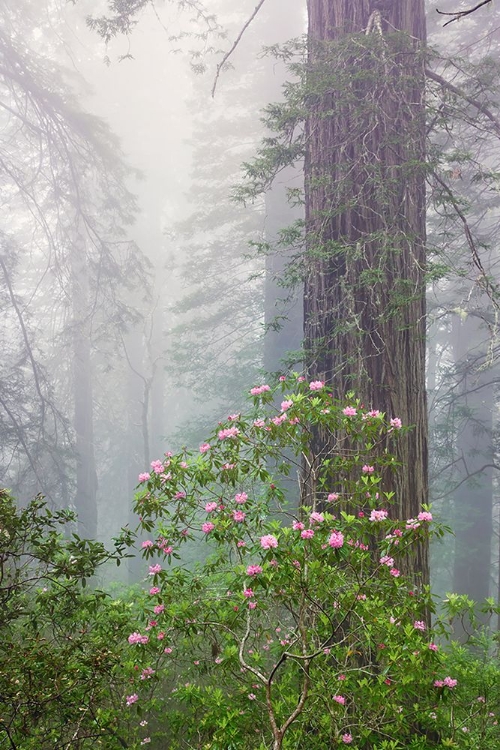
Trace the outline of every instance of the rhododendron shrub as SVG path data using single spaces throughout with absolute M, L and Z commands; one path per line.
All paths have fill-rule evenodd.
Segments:
M 0 748 L 8 750 L 92 749 L 112 750 L 130 746 L 126 743 L 134 736 L 137 722 L 132 725 L 128 716 L 119 710 L 122 695 L 129 683 L 128 667 L 133 674 L 133 664 L 127 665 L 127 636 L 135 620 L 132 614 L 132 606 L 86 584 L 104 565 L 124 560 L 132 538 L 127 531 L 117 539 L 111 552 L 100 543 L 70 535 L 68 528 L 74 528 L 75 516 L 67 510 L 51 511 L 39 497 L 20 510 L 6 490 L 0 490 L 0 631 L 2 647 L 0 651 Z
M 404 561 L 410 559 L 414 546 L 441 532 L 426 506 L 412 520 L 392 517 L 393 496 L 382 488 L 382 472 L 398 469 L 387 447 L 403 427 L 398 415 L 384 415 L 355 401 L 338 402 L 323 382 L 294 377 L 280 381 L 281 398 L 265 384 L 251 390 L 252 408 L 247 414 L 230 414 L 194 453 L 167 454 L 142 475 L 135 508 L 149 540 L 142 544 L 150 603 L 143 620 L 127 638 L 138 676 L 123 699 L 123 710 L 146 716 L 142 742 L 163 748 L 261 749 L 342 747 L 363 748 L 441 747 L 446 739 L 468 748 L 468 737 L 451 717 L 462 687 L 448 667 L 426 615 L 432 607 L 429 591 L 404 575 Z M 195 543 L 206 552 L 206 562 L 191 570 L 181 564 L 186 543 Z M 321 455 L 313 455 L 311 436 L 318 425 L 330 438 Z M 167 725 L 163 737 L 157 727 Z

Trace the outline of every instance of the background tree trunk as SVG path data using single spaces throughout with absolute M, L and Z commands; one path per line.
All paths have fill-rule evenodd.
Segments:
M 456 315 L 453 327 L 455 360 L 459 378 L 458 395 L 455 410 L 460 413 L 459 419 L 461 426 L 457 438 L 457 470 L 455 476 L 457 487 L 454 493 L 454 505 L 453 524 L 455 535 L 455 548 L 453 578 L 453 591 L 467 595 L 480 603 L 490 595 L 492 563 L 491 554 L 492 534 L 494 449 L 492 437 L 493 427 L 493 410 L 495 399 L 495 372 L 489 367 L 485 366 L 484 337 L 480 318 L 469 314 L 463 321 Z M 478 340 L 483 345 L 471 350 L 471 344 Z
M 94 446 L 92 373 L 91 362 L 92 319 L 89 301 L 89 279 L 84 243 L 81 239 L 71 248 L 70 257 L 72 295 L 72 313 L 73 323 L 72 338 L 73 360 L 73 392 L 76 463 L 76 489 L 75 506 L 78 517 L 79 533 L 86 538 L 95 539 L 97 535 L 98 516 L 97 511 L 97 477 Z

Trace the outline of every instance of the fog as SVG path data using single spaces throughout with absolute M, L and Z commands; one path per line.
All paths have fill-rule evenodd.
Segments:
M 301 370 L 304 205 L 302 153 L 273 169 L 254 162 L 263 138 L 278 138 L 262 118 L 265 106 L 282 100 L 305 60 L 306 4 L 295 0 L 267 0 L 253 19 L 255 1 L 149 2 L 106 41 L 106 27 L 93 19 L 112 14 L 107 0 L 0 0 L 1 130 L 2 207 L 0 289 L 2 362 L 0 366 L 0 482 L 23 504 L 40 491 L 54 508 L 69 507 L 78 511 L 80 534 L 107 540 L 124 524 L 136 525 L 132 503 L 138 475 L 166 451 L 198 446 L 219 419 L 245 408 L 246 393 L 265 374 Z M 433 586 L 442 593 L 450 588 L 479 597 L 496 594 L 499 582 L 498 277 L 500 126 L 498 91 L 499 10 L 483 10 L 444 28 L 434 2 L 428 2 L 428 43 L 437 50 L 427 91 L 428 153 L 427 217 L 428 269 L 427 365 L 430 494 L 434 512 L 457 534 L 433 549 Z M 293 40 L 286 53 L 261 50 Z M 448 13 L 456 3 L 444 0 L 436 6 Z M 299 125 L 292 137 L 304 137 Z M 252 198 L 250 186 L 262 187 Z

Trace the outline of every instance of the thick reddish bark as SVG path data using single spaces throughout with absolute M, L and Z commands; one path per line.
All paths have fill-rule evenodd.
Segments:
M 424 65 L 421 50 L 425 37 L 424 0 L 308 0 L 309 17 L 310 115 L 307 124 L 306 185 L 306 217 L 308 245 L 304 308 L 306 361 L 310 376 L 331 382 L 336 396 L 354 391 L 368 407 L 376 408 L 414 428 L 398 443 L 397 456 L 404 466 L 386 476 L 385 486 L 396 493 L 395 513 L 408 517 L 416 515 L 427 500 L 427 426 L 425 382 L 425 160 Z M 424 543 L 410 566 L 428 582 L 427 548 Z

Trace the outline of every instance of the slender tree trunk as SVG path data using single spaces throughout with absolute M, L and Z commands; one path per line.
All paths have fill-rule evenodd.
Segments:
M 453 590 L 466 595 L 480 602 L 490 595 L 493 498 L 493 474 L 494 450 L 492 441 L 495 379 L 491 368 L 484 368 L 484 357 L 478 349 L 470 347 L 484 337 L 480 319 L 470 314 L 463 322 L 457 316 L 454 322 L 454 349 L 457 372 L 459 397 L 455 405 L 461 427 L 457 440 L 457 488 L 454 493 L 454 511 L 453 524 L 455 535 L 455 550 L 453 574 Z
M 385 477 L 385 488 L 395 491 L 395 513 L 406 518 L 416 515 L 427 500 L 427 424 L 425 382 L 425 160 L 424 63 L 421 50 L 425 42 L 424 0 L 309 0 L 309 77 L 308 90 L 310 114 L 307 124 L 306 181 L 306 217 L 308 252 L 304 299 L 306 365 L 310 376 L 332 383 L 335 395 L 344 396 L 352 390 L 368 408 L 377 408 L 413 427 L 411 432 L 398 442 L 397 457 L 404 466 Z M 422 544 L 410 568 L 428 582 L 428 545 Z
M 75 505 L 78 516 L 78 525 L 80 534 L 93 539 L 97 537 L 98 514 L 97 509 L 97 478 L 94 447 L 92 375 L 91 360 L 91 317 L 89 301 L 89 283 L 85 252 L 82 243 L 75 243 L 70 253 L 72 296 L 72 311 L 73 323 L 72 330 L 74 426 L 76 438 L 76 492 Z
M 265 314 L 266 334 L 264 340 L 264 368 L 268 371 L 276 371 L 283 367 L 282 363 L 290 352 L 299 350 L 302 340 L 303 327 L 302 288 L 298 285 L 293 289 L 283 285 L 286 269 L 291 260 L 290 254 L 276 249 L 266 257 L 265 296 Z M 297 220 L 303 218 L 303 206 L 290 206 L 287 190 L 301 185 L 299 168 L 288 167 L 281 171 L 265 195 L 266 217 L 265 230 L 267 243 L 273 247 L 278 242 L 280 231 L 289 227 Z M 270 45 L 285 42 L 304 33 L 305 16 L 301 3 L 290 4 L 289 0 L 275 0 L 270 4 L 264 4 L 265 35 L 261 43 Z M 269 56 L 265 68 L 266 78 L 265 87 L 266 99 L 270 102 L 283 100 L 282 86 L 289 76 L 283 64 Z

